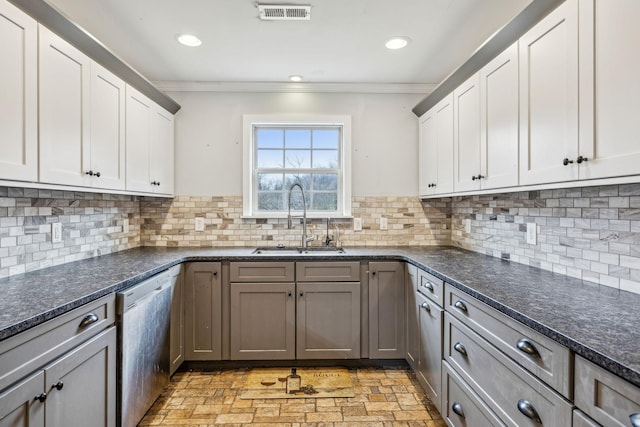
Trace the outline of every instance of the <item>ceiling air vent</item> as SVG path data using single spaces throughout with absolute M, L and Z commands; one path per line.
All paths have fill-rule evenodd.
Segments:
M 310 20 L 310 12 L 311 6 L 295 5 L 266 5 L 258 4 L 258 8 L 260 13 L 260 20 Z

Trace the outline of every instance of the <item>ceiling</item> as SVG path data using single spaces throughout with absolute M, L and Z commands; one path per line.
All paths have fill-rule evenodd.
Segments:
M 116 54 L 152 81 L 213 82 L 285 82 L 293 74 L 301 75 L 306 83 L 437 84 L 460 65 L 491 35 L 522 10 L 532 0 L 300 0 L 286 4 L 311 4 L 311 21 L 259 21 L 256 2 L 247 0 L 46 0 L 100 40 Z M 184 32 L 196 34 L 204 43 L 198 48 L 185 47 L 177 43 L 176 35 Z M 395 51 L 385 49 L 384 42 L 392 36 L 406 36 L 412 40 L 408 47 Z

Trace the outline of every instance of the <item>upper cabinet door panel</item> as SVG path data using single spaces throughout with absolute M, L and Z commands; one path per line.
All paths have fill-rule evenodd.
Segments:
M 454 91 L 454 185 L 455 191 L 463 191 L 476 190 L 480 188 L 480 182 L 482 177 L 480 163 L 481 158 L 480 147 L 480 84 L 479 75 L 477 73 Z
M 578 179 L 578 169 L 576 164 L 563 165 L 563 159 L 576 159 L 578 146 L 578 0 L 568 0 L 537 24 L 520 39 L 520 112 L 521 116 L 520 125 L 520 183 L 525 185 Z
M 481 147 L 481 172 L 483 176 L 481 183 L 483 189 L 507 187 L 518 185 L 518 171 L 519 135 L 518 114 L 519 88 L 518 43 L 516 42 L 484 67 L 480 72 L 480 103 L 481 131 L 480 135 Z
M 40 135 L 40 178 L 41 182 L 72 185 L 90 185 L 90 176 L 85 174 L 89 169 L 89 97 L 90 61 L 88 57 L 46 28 L 40 25 L 39 30 Z
M 636 0 L 593 0 L 580 3 L 580 49 L 581 110 L 586 114 L 581 116 L 580 155 L 589 159 L 579 165 L 581 179 L 634 175 L 640 173 L 640 128 L 637 123 L 640 116 L 640 85 L 637 80 L 640 75 L 640 58 L 637 47 L 640 42 L 640 28 L 637 21 L 640 16 L 640 3 Z
M 0 68 L 0 114 L 2 118 L 2 126 L 0 126 L 0 139 L 2 146 L 0 153 L 0 179 L 36 181 L 38 177 L 37 162 L 37 22 L 5 0 L 0 5 L 0 57 L 2 61 Z
M 153 136 L 152 155 L 153 160 L 152 175 L 156 183 L 155 193 L 173 194 L 174 170 L 174 116 L 157 105 L 153 117 Z
M 151 158 L 150 158 L 152 139 L 153 104 L 151 100 L 136 90 L 127 85 L 126 92 L 126 188 L 130 191 L 134 191 L 153 192 L 153 187 L 151 184 Z
M 437 157 L 436 120 L 435 114 L 433 108 L 420 117 L 419 126 L 419 194 L 424 195 L 433 194 L 433 185 L 437 180 Z
M 453 120 L 454 116 L 453 105 L 453 95 L 449 95 L 434 107 L 435 111 L 436 119 L 437 157 L 437 181 L 433 192 L 437 194 L 452 193 L 454 189 L 453 180 L 453 151 L 454 127 Z
M 124 190 L 125 183 L 125 83 L 120 79 L 97 63 L 93 63 L 91 69 L 91 140 L 90 161 L 91 169 L 94 174 L 93 186 L 103 188 Z

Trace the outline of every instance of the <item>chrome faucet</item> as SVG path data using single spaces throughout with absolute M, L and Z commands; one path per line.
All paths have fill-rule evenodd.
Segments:
M 291 197 L 292 191 L 294 187 L 298 187 L 302 193 L 303 211 L 303 223 L 303 229 L 301 242 L 303 248 L 307 248 L 307 243 L 314 240 L 313 236 L 312 238 L 307 238 L 307 222 L 306 199 L 304 189 L 300 183 L 296 182 L 289 187 L 288 200 L 288 217 L 287 215 L 288 223 L 288 229 L 292 229 L 291 203 Z

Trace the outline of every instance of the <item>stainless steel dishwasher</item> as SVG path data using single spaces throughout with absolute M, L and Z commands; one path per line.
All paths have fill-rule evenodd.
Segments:
M 161 274 L 117 294 L 117 308 L 119 324 L 118 333 L 118 392 L 119 408 L 118 415 L 122 427 L 135 427 L 149 409 L 168 383 L 170 366 L 169 349 L 170 322 L 171 286 L 169 274 Z

